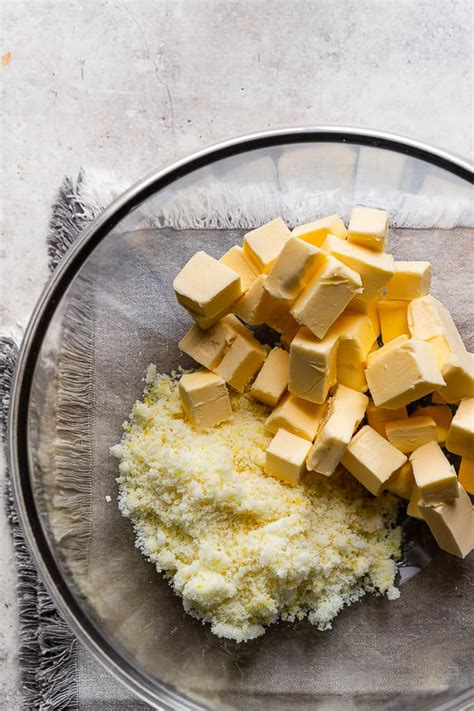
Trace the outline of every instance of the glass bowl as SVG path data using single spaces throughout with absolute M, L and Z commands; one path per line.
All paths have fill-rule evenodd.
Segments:
M 430 259 L 434 268 L 434 293 L 444 299 L 472 351 L 472 331 L 462 275 L 467 269 L 465 249 L 473 222 L 470 166 L 460 159 L 414 141 L 363 130 L 336 128 L 304 128 L 265 132 L 229 141 L 198 153 L 146 178 L 118 198 L 88 227 L 60 263 L 46 287 L 26 332 L 17 369 L 10 419 L 10 451 L 16 501 L 26 538 L 41 576 L 53 600 L 81 642 L 113 674 L 145 701 L 162 709 L 228 708 L 232 709 L 357 708 L 424 708 L 466 692 L 472 683 L 469 590 L 473 562 L 456 560 L 431 548 L 429 534 L 421 526 L 415 537 L 414 564 L 406 566 L 401 599 L 393 602 L 370 596 L 341 612 L 331 631 L 319 632 L 307 622 L 273 625 L 263 637 L 241 645 L 214 637 L 206 626 L 187 616 L 168 584 L 136 550 L 131 523 L 120 516 L 116 503 L 117 466 L 108 449 L 120 440 L 122 423 L 142 391 L 144 370 L 151 361 L 163 372 L 190 363 L 177 349 L 178 339 L 191 324 L 188 315 L 176 304 L 170 283 L 182 264 L 199 248 L 218 257 L 247 230 L 281 214 L 290 227 L 336 211 L 346 219 L 354 203 L 389 209 L 392 216 L 391 249 L 398 258 Z

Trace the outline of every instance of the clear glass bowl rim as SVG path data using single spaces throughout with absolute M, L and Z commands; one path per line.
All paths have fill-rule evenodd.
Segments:
M 395 151 L 439 167 L 472 184 L 473 180 L 473 166 L 467 161 L 455 155 L 415 140 L 388 133 L 367 129 L 333 126 L 314 126 L 263 131 L 228 140 L 203 149 L 143 178 L 118 197 L 89 226 L 65 256 L 48 281 L 37 304 L 24 335 L 15 373 L 8 424 L 8 456 L 16 507 L 27 543 L 41 579 L 60 612 L 77 637 L 104 667 L 140 698 L 155 707 L 168 710 L 205 708 L 166 685 L 158 682 L 135 668 L 115 650 L 92 621 L 87 618 L 70 590 L 55 560 L 39 519 L 32 490 L 28 446 L 28 411 L 35 366 L 46 333 L 61 298 L 88 257 L 101 241 L 127 214 L 148 197 L 190 173 L 219 160 L 262 148 L 287 144 L 334 143 L 346 143 Z

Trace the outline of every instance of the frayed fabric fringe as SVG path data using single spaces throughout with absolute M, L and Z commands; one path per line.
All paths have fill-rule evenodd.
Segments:
M 61 617 L 39 579 L 25 542 L 14 504 L 10 480 L 7 471 L 5 499 L 13 540 L 16 562 L 21 646 L 20 651 L 20 665 L 25 709 L 44 711 L 67 709 L 71 711 L 78 709 L 77 668 L 78 643 Z M 90 337 L 83 340 L 84 334 L 79 324 L 90 317 L 92 304 L 72 302 L 68 315 L 69 325 L 63 335 L 63 352 L 61 382 L 64 386 L 58 394 L 60 415 L 57 423 L 59 442 L 56 452 L 56 474 L 60 474 L 63 486 L 65 506 L 70 514 L 77 505 L 79 496 L 81 508 L 90 503 L 90 492 L 84 488 L 78 467 L 87 467 L 87 452 L 77 453 L 77 446 L 73 449 L 70 415 L 74 412 L 74 431 L 77 425 L 87 432 L 90 425 L 90 394 L 79 384 L 81 377 L 77 371 L 80 361 L 89 363 L 93 347 Z M 64 180 L 52 210 L 48 240 L 49 267 L 53 270 L 76 240 L 85 225 L 99 213 L 114 196 L 113 190 L 106 191 L 102 199 L 89 192 L 91 200 L 88 204 L 81 192 L 84 187 L 84 177 L 82 172 L 74 183 L 69 177 Z M 10 338 L 0 338 L 0 426 L 3 443 L 5 439 L 11 388 L 18 351 L 16 344 Z M 81 529 L 83 536 L 70 537 L 71 545 L 84 551 L 84 536 L 88 535 L 83 519 L 74 523 L 75 535 Z M 86 358 L 81 359 L 86 348 Z
M 22 687 L 25 709 L 37 709 L 44 711 L 51 709 L 77 709 L 77 695 L 74 656 L 76 651 L 77 642 L 57 612 L 51 600 L 40 582 L 25 542 L 14 504 L 10 480 L 7 473 L 5 499 L 13 540 L 17 571 L 17 583 L 21 645 L 19 658 L 22 680 Z M 16 344 L 9 338 L 0 338 L 0 429 L 3 443 L 5 441 L 7 420 L 12 382 L 18 351 Z
M 91 499 L 92 443 L 92 419 L 93 385 L 92 370 L 94 362 L 93 311 L 93 286 L 91 280 L 80 277 L 71 298 L 71 302 L 64 316 L 64 326 L 56 382 L 60 384 L 56 392 L 56 414 L 53 465 L 54 477 L 54 519 L 52 523 L 56 540 L 60 541 L 61 552 L 68 561 L 72 575 L 79 576 L 87 573 L 88 561 Z

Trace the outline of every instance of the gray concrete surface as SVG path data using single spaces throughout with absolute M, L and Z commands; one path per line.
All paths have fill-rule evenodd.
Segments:
M 471 157 L 472 153 L 472 1 L 464 0 L 214 0 L 4 0 L 0 4 L 1 34 L 1 217 L 0 276 L 3 284 L 0 307 L 1 331 L 19 339 L 47 275 L 45 238 L 51 201 L 65 173 L 76 174 L 81 166 L 112 170 L 133 182 L 145 173 L 195 149 L 227 137 L 267 127 L 312 124 L 349 124 L 398 132 Z M 2 508 L 0 520 L 0 708 L 16 709 L 20 707 L 13 559 Z

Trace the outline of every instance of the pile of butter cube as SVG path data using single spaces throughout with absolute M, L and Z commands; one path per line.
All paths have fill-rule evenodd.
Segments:
M 449 311 L 429 293 L 432 273 L 430 262 L 397 261 L 387 252 L 388 212 L 354 206 L 348 228 L 337 214 L 289 230 L 280 217 L 245 234 L 242 246 L 234 246 L 218 260 L 201 251 L 193 255 L 172 283 L 179 303 L 188 310 L 195 322 L 178 346 L 204 368 L 180 378 L 180 391 L 184 412 L 197 428 L 210 427 L 233 417 L 227 385 L 240 392 L 249 388 L 252 396 L 272 409 L 265 425 L 274 436 L 266 452 L 265 472 L 287 483 L 296 483 L 307 471 L 330 477 L 340 464 L 376 497 L 386 490 L 408 500 L 408 514 L 426 521 L 441 548 L 463 558 L 474 547 L 474 510 L 468 493 L 474 493 L 474 355 L 467 352 Z M 270 349 L 260 343 L 248 327 L 265 324 L 280 333 L 280 346 Z M 462 457 L 458 477 L 442 447 Z M 431 404 L 406 407 L 431 393 Z

